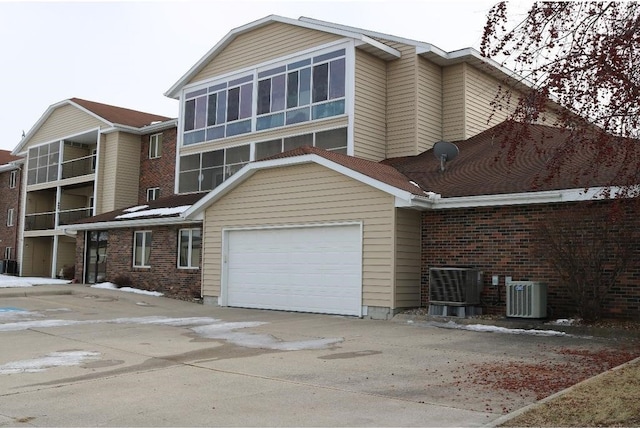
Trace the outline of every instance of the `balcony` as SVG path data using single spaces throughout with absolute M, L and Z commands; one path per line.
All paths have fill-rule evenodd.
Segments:
M 75 222 L 82 219 L 90 217 L 92 214 L 92 208 L 79 208 L 75 209 L 65 210 L 59 212 L 59 219 L 58 221 L 59 225 L 67 225 Z
M 62 163 L 62 179 L 77 177 L 94 173 L 95 169 L 95 165 L 96 155 L 84 156 L 86 157 L 76 158 Z
M 55 228 L 55 212 L 46 212 L 42 213 L 25 214 L 25 222 L 24 229 L 25 231 L 38 230 L 47 230 Z
M 46 212 L 42 213 L 25 214 L 25 231 L 44 230 L 50 230 L 55 229 L 55 212 Z M 58 225 L 67 225 L 82 219 L 90 217 L 92 214 L 92 208 L 78 208 L 76 209 L 62 210 L 58 212 Z

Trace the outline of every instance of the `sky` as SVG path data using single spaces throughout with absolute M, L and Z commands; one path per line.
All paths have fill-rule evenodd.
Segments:
M 339 23 L 426 42 L 448 51 L 471 47 L 479 49 L 486 13 L 497 0 L 449 1 L 426 0 L 278 1 L 162 1 L 44 2 L 0 0 L 0 64 L 4 83 L 0 105 L 0 149 L 13 150 L 20 141 L 22 133 L 30 130 L 50 105 L 75 97 L 177 118 L 178 102 L 162 95 L 232 29 L 273 14 L 296 19 L 302 16 Z

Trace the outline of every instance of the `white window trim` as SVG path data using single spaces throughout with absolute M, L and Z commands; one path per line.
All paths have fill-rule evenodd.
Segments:
M 149 140 L 149 148 L 148 159 L 156 159 L 162 157 L 161 148 L 161 143 L 160 145 L 162 133 L 158 133 L 156 134 L 150 135 Z M 155 147 L 155 151 L 151 149 Z
M 196 230 L 200 232 L 201 240 L 202 238 L 202 228 L 189 228 L 187 229 L 178 229 L 178 237 L 177 268 L 189 270 L 200 269 L 199 262 L 201 261 L 195 261 L 199 264 L 195 265 L 193 264 L 194 260 L 192 260 L 193 256 L 193 231 Z M 181 257 L 181 246 L 182 232 L 187 230 L 189 233 L 189 240 L 187 248 L 188 254 L 187 253 L 188 266 L 182 266 L 180 263 Z M 200 250 L 202 253 L 202 245 Z
M 133 255 L 132 266 L 135 268 L 150 268 L 152 265 L 136 265 L 136 238 L 139 233 L 143 234 L 143 238 L 142 243 L 143 255 L 146 248 L 149 247 L 149 254 L 151 250 L 151 248 L 146 241 L 147 232 L 152 234 L 152 230 L 141 230 L 139 231 L 134 231 L 133 240 L 133 252 L 132 257 Z
M 184 132 L 184 118 L 185 94 L 203 89 L 253 73 L 254 77 L 251 125 L 252 131 L 242 135 L 255 135 L 259 133 L 270 132 L 280 129 L 300 125 L 300 123 L 259 130 L 256 129 L 257 113 L 257 86 L 259 72 L 287 64 L 293 61 L 301 60 L 344 48 L 345 52 L 345 114 L 315 119 L 311 119 L 305 123 L 314 123 L 346 116 L 352 118 L 353 112 L 355 90 L 354 86 L 355 82 L 355 48 L 353 42 L 338 41 L 285 56 L 228 73 L 223 74 L 209 80 L 183 87 L 180 97 L 179 114 L 177 138 L 179 148 L 192 147 L 205 144 L 211 144 L 212 141 L 206 141 L 185 145 L 183 140 Z M 239 136 L 238 135 L 226 137 L 213 141 L 219 143 Z M 353 144 L 348 140 L 347 153 L 353 153 Z M 349 119 L 350 124 L 354 121 Z M 348 130 L 348 139 L 350 134 Z
M 14 224 L 14 208 L 9 208 L 7 212 L 7 221 L 6 223 L 7 227 L 12 227 Z
M 9 188 L 13 189 L 14 188 L 16 187 L 17 183 L 17 170 L 13 170 L 10 172 L 9 183 Z
M 151 188 L 147 188 L 146 195 L 147 199 L 147 203 L 148 202 L 158 199 L 160 195 L 160 187 L 153 187 Z M 154 199 L 150 199 L 150 194 L 152 193 L 156 194 L 156 197 Z

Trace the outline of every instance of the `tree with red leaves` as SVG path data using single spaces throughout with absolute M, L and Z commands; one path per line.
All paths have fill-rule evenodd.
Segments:
M 488 15 L 481 46 L 482 54 L 514 70 L 523 80 L 528 90 L 515 92 L 515 86 L 505 83 L 494 101 L 494 109 L 499 110 L 508 109 L 514 122 L 541 123 L 565 129 L 568 143 L 565 148 L 549 153 L 549 167 L 542 178 L 550 179 L 559 174 L 591 175 L 596 178 L 602 171 L 617 170 L 608 186 L 622 187 L 618 195 L 627 196 L 640 194 L 637 184 L 640 183 L 640 157 L 638 144 L 640 133 L 640 4 L 633 2 L 535 2 L 523 18 L 514 21 L 506 2 L 500 2 L 491 9 Z M 507 132 L 509 139 L 503 142 L 512 157 L 519 144 L 536 144 L 544 151 L 544 137 L 534 142 L 521 129 L 520 134 Z M 592 158 L 588 170 L 565 170 L 567 162 L 577 151 L 590 153 Z
M 547 158 L 547 168 L 536 177 L 536 182 L 561 180 L 564 184 L 580 183 L 603 188 L 602 195 L 618 197 L 610 205 L 611 211 L 603 217 L 591 204 L 582 203 L 578 214 L 577 208 L 563 212 L 556 218 L 549 218 L 539 226 L 540 241 L 533 251 L 556 271 L 563 286 L 574 302 L 577 314 L 586 319 L 597 319 L 609 292 L 623 275 L 631 261 L 637 258 L 639 237 L 633 219 L 638 211 L 640 199 L 640 4 L 633 2 L 535 2 L 521 19 L 512 19 L 506 2 L 497 3 L 489 12 L 481 46 L 482 54 L 515 71 L 522 78 L 515 84 L 507 79 L 493 101 L 494 111 L 507 110 L 511 114 L 501 141 L 509 158 L 515 157 L 522 144 L 535 145 L 538 152 Z M 540 123 L 563 129 L 566 143 L 562 147 L 551 149 L 545 146 L 545 135 L 535 137 L 517 123 Z

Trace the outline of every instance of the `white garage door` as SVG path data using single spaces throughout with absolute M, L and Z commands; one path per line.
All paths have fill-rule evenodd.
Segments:
M 246 230 L 232 230 L 227 232 L 227 247 L 225 289 L 226 305 L 230 306 L 349 315 L 361 315 L 362 290 L 361 286 L 362 256 L 361 225 L 356 224 L 324 226 Z

